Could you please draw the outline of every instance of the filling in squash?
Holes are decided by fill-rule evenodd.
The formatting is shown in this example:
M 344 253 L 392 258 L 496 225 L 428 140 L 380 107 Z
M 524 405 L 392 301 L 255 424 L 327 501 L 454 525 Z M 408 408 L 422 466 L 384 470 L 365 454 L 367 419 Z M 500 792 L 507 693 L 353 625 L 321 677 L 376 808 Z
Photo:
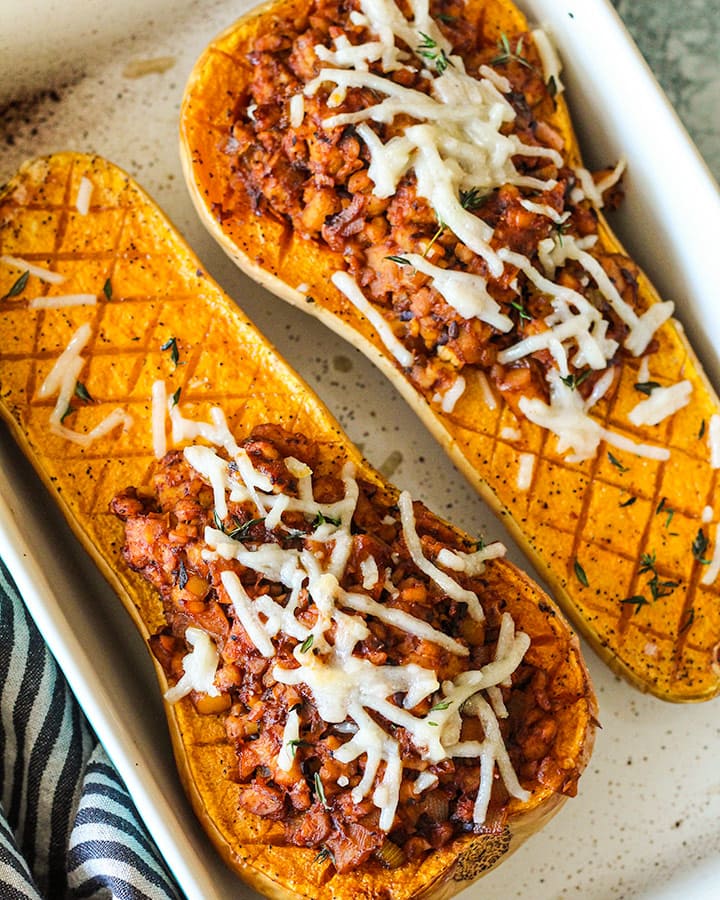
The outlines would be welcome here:
M 224 715 L 227 738 L 236 751 L 237 767 L 229 776 L 242 785 L 239 802 L 244 809 L 280 825 L 285 843 L 315 848 L 342 873 L 367 862 L 393 867 L 421 857 L 464 833 L 500 832 L 513 805 L 531 798 L 527 787 L 550 778 L 567 794 L 575 793 L 578 768 L 566 770 L 552 753 L 559 708 L 576 699 L 550 688 L 550 673 L 527 660 L 530 638 L 516 627 L 504 597 L 483 578 L 485 562 L 505 552 L 500 544 L 471 544 L 405 494 L 387 496 L 356 476 L 343 460 L 322 461 L 312 440 L 271 425 L 259 426 L 239 447 L 218 419 L 210 445 L 170 451 L 156 466 L 152 490 L 129 488 L 115 498 L 111 508 L 125 523 L 127 562 L 161 593 L 167 624 L 151 638 L 151 647 L 172 682 L 165 698 L 174 703 L 189 695 L 200 713 Z
M 462 2 L 422 3 L 387 0 L 314 0 L 305 16 L 280 21 L 253 41 L 247 88 L 237 99 L 225 146 L 235 174 L 217 217 L 233 216 L 233 191 L 245 192 L 259 215 L 275 217 L 299 235 L 343 254 L 345 269 L 332 275 L 334 284 L 368 319 L 417 388 L 451 413 L 470 377 L 491 380 L 516 412 L 559 435 L 558 451 L 577 461 L 594 455 L 601 439 L 641 455 L 666 460 L 667 448 L 637 444 L 602 427 L 587 414 L 611 389 L 621 355 L 642 356 L 653 349 L 653 333 L 674 312 L 671 301 L 640 308 L 636 266 L 623 255 L 605 251 L 599 242 L 597 209 L 619 200 L 622 166 L 593 176 L 566 156 L 563 137 L 551 124 L 561 83 L 554 54 L 543 32 L 491 39 L 464 19 Z M 692 386 L 682 382 L 654 393 L 653 422 L 687 404 Z M 644 407 L 632 422 L 643 425 Z

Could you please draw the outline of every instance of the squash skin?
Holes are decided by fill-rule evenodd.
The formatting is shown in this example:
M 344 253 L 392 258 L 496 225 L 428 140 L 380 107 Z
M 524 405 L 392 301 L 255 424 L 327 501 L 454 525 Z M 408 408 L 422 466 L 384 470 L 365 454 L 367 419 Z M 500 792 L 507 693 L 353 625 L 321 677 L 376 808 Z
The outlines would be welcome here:
M 149 424 L 151 384 L 157 377 L 180 389 L 192 418 L 207 419 L 210 406 L 221 403 L 232 429 L 241 437 L 269 419 L 314 436 L 324 454 L 341 454 L 354 462 L 362 476 L 393 496 L 395 490 L 368 466 L 320 401 L 258 333 L 239 310 L 203 272 L 199 262 L 144 192 L 123 172 L 99 157 L 65 153 L 27 163 L 0 191 L 0 255 L 13 255 L 66 274 L 62 286 L 43 285 L 31 276 L 23 291 L 5 299 L 0 354 L 0 413 L 82 543 L 115 590 L 145 640 L 164 622 L 162 603 L 154 590 L 122 561 L 123 525 L 107 510 L 110 499 L 127 484 L 147 485 L 154 458 Z M 233 761 L 220 716 L 200 716 L 188 698 L 165 708 L 179 774 L 197 815 L 223 858 L 244 880 L 268 897 L 369 898 L 450 897 L 495 865 L 546 822 L 573 792 L 592 751 L 597 705 L 576 638 L 547 596 L 512 564 L 497 559 L 488 565 L 487 579 L 505 592 L 518 625 L 537 640 L 529 652 L 548 672 L 559 726 L 552 753 L 555 765 L 525 805 L 513 800 L 505 829 L 501 834 L 462 838 L 417 864 L 388 872 L 377 867 L 329 878 L 326 865 L 313 864 L 317 851 L 272 845 L 269 822 L 238 811 L 231 783 L 218 783 Z M 94 402 L 81 404 L 65 425 L 81 430 L 90 428 L 118 405 L 132 415 L 135 423 L 126 433 L 117 428 L 85 449 L 49 432 L 48 419 L 55 400 L 38 400 L 37 389 L 81 322 L 92 322 L 94 338 L 82 355 L 88 360 L 80 376 Z M 41 310 L 28 308 L 28 297 L 83 289 L 98 294 L 97 306 Z M 82 176 L 93 181 L 92 208 L 86 217 L 72 209 Z M 0 263 L 0 296 L 11 293 L 19 271 Z M 176 366 L 162 344 L 175 336 L 182 364 Z M 163 671 L 155 664 L 161 689 L 168 687 Z M 222 362 L 235 359 L 231 372 Z
M 651 359 L 651 377 L 669 383 L 688 378 L 693 388 L 691 404 L 658 426 L 631 427 L 624 416 L 643 396 L 635 391 L 639 360 L 623 358 L 611 397 L 599 403 L 593 414 L 634 441 L 670 445 L 674 457 L 666 464 L 618 453 L 630 470 L 622 473 L 609 460 L 604 442 L 594 459 L 572 464 L 555 452 L 546 432 L 525 419 L 517 427 L 501 395 L 495 412 L 486 407 L 479 384 L 470 383 L 452 413 L 444 413 L 427 393 L 413 385 L 369 324 L 330 282 L 331 273 L 344 267 L 342 257 L 323 245 L 302 239 L 275 220 L 256 215 L 223 148 L 234 105 L 248 74 L 244 52 L 256 35 L 268 34 L 285 17 L 304 9 L 300 0 L 284 0 L 255 9 L 218 36 L 200 57 L 188 81 L 181 113 L 181 155 L 188 187 L 204 225 L 227 254 L 249 275 L 279 298 L 309 312 L 365 354 L 389 378 L 471 484 L 505 522 L 573 624 L 610 668 L 640 690 L 672 702 L 703 702 L 720 694 L 720 578 L 711 585 L 701 584 L 706 565 L 692 553 L 692 544 L 701 527 L 706 537 L 719 527 L 703 525 L 702 510 L 712 503 L 718 476 L 710 464 L 705 426 L 720 410 L 720 403 L 681 327 L 671 319 L 656 334 L 658 347 Z M 470 0 L 466 9 L 489 29 L 512 37 L 528 30 L 524 16 L 506 0 Z M 565 139 L 564 155 L 571 165 L 582 165 L 568 110 L 560 96 L 550 123 Z M 652 600 L 642 554 L 657 555 L 659 579 L 680 585 L 670 595 Z M 519 453 L 533 453 L 537 478 L 527 493 L 516 490 Z M 625 253 L 601 214 L 598 239 L 609 252 Z M 638 278 L 641 309 L 660 300 L 642 271 Z M 520 440 L 500 440 L 497 435 L 508 423 L 522 431 Z M 640 609 L 622 601 L 641 594 L 649 601 Z M 586 586 L 575 575 L 576 560 L 590 581 Z M 629 509 L 620 506 L 630 495 L 640 500 Z M 671 528 L 665 526 L 669 508 L 675 511 Z

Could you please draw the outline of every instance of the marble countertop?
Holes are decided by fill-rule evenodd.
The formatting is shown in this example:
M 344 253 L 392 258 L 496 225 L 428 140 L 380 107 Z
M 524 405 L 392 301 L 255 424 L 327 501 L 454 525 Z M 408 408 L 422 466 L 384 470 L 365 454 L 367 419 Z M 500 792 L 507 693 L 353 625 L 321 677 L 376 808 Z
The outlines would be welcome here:
M 612 0 L 614 5 L 716 179 L 720 182 L 720 0 L 686 0 L 680 3 L 675 0 Z

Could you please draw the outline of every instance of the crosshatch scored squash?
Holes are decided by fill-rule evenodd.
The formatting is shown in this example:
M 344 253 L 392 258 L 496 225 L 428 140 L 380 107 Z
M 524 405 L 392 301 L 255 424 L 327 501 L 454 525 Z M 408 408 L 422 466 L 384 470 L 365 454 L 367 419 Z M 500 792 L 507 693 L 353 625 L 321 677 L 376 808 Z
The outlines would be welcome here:
M 0 413 L 153 650 L 180 776 L 200 820 L 225 861 L 252 886 L 272 897 L 371 898 L 448 897 L 493 867 L 549 819 L 575 788 L 593 747 L 596 703 L 576 638 L 550 599 L 491 545 L 479 545 L 395 489 L 369 467 L 325 408 L 203 271 L 198 261 L 152 202 L 126 174 L 101 158 L 67 153 L 28 162 L 0 191 Z
M 243 270 L 279 297 L 308 311 L 368 355 L 394 383 L 469 480 L 504 519 L 573 622 L 608 664 L 642 690 L 672 701 L 706 701 L 720 691 L 720 548 L 716 494 L 720 449 L 718 401 L 667 302 L 660 301 L 644 274 L 627 258 L 599 210 L 620 201 L 622 164 L 594 176 L 584 169 L 564 99 L 558 59 L 547 39 L 506 0 L 451 0 L 426 7 L 417 3 L 282 0 L 249 13 L 213 41 L 197 63 L 188 82 L 181 115 L 181 151 L 188 186 L 207 229 Z

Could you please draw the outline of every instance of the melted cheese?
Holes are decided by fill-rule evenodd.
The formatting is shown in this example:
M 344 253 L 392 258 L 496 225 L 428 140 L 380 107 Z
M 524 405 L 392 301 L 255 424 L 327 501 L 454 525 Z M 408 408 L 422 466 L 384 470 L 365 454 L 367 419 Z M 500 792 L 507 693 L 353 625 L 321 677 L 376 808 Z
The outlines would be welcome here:
M 632 424 L 637 426 L 648 425 L 656 425 L 688 404 L 692 391 L 692 383 L 685 380 L 670 386 L 654 388 L 646 399 L 639 402 L 628 414 L 628 418 Z
M 0 257 L 0 262 L 13 267 L 27 272 L 42 281 L 55 284 L 61 283 L 65 280 L 65 276 L 58 272 L 51 271 L 45 268 L 30 263 L 18 257 L 8 255 L 4 255 Z
M 444 413 L 452 413 L 458 400 L 464 392 L 466 387 L 466 382 L 464 376 L 458 375 L 449 387 L 442 393 L 438 392 L 433 396 L 433 400 L 439 403 Z
M 97 297 L 95 294 L 83 293 L 78 294 L 58 295 L 42 296 L 33 298 L 29 300 L 28 305 L 32 308 L 57 308 L 97 304 Z
M 122 424 L 125 432 L 132 426 L 132 417 L 119 407 L 113 410 L 91 430 L 85 433 L 66 428 L 62 423 L 74 395 L 79 375 L 86 361 L 80 354 L 92 335 L 91 325 L 84 323 L 76 331 L 46 377 L 38 392 L 39 399 L 46 399 L 57 393 L 56 404 L 49 417 L 50 432 L 85 447 L 111 431 L 118 425 Z
M 377 333 L 380 339 L 402 368 L 410 368 L 414 360 L 413 354 L 399 341 L 384 318 L 369 302 L 365 297 L 355 281 L 347 272 L 334 272 L 331 278 L 332 282 L 370 323 Z
M 554 85 L 554 94 L 558 96 L 564 89 L 560 76 L 561 66 L 559 58 L 551 41 L 546 31 L 538 28 L 531 31 L 531 35 L 541 59 L 545 81 L 547 85 L 551 83 Z
M 430 277 L 431 286 L 441 294 L 448 304 L 466 319 L 476 318 L 491 325 L 503 333 L 512 330 L 513 322 L 509 317 L 501 312 L 501 308 L 488 292 L 486 279 L 479 275 L 457 270 L 439 267 L 431 263 L 424 257 L 418 254 L 410 253 L 404 257 L 413 268 Z
M 399 742 L 369 714 L 376 713 L 391 724 L 406 729 L 417 751 L 431 764 L 456 756 L 480 758 L 481 784 L 475 808 L 484 817 L 496 764 L 510 795 L 528 799 L 510 766 L 496 717 L 504 710 L 498 686 L 507 683 L 528 649 L 529 637 L 515 631 L 511 616 L 505 612 L 494 659 L 479 670 L 470 670 L 440 684 L 436 672 L 417 664 L 376 665 L 353 651 L 370 633 L 363 616 L 371 617 L 461 657 L 468 657 L 468 646 L 421 619 L 357 589 L 345 590 L 340 583 L 352 547 L 351 526 L 359 494 L 352 468 L 343 469 L 344 497 L 334 503 L 321 503 L 313 497 L 311 469 L 291 456 L 285 464 L 298 479 L 298 497 L 274 493 L 272 483 L 254 468 L 246 452 L 236 449 L 232 467 L 209 446 L 186 446 L 185 459 L 212 487 L 217 515 L 227 511 L 227 494 L 249 500 L 278 528 L 283 528 L 282 512 L 300 510 L 313 525 L 310 543 L 324 543 L 331 551 L 319 557 L 308 548 L 285 548 L 281 543 L 245 544 L 216 528 L 206 527 L 204 558 L 234 559 L 254 572 L 287 586 L 287 597 L 280 603 L 268 593 L 251 599 L 235 571 L 223 570 L 221 584 L 249 641 L 268 660 L 275 656 L 273 640 L 282 633 L 298 640 L 294 652 L 296 669 L 274 664 L 273 677 L 282 684 L 306 686 L 322 719 L 352 737 L 334 752 L 340 763 L 364 757 L 363 777 L 351 794 L 356 804 L 368 796 L 380 811 L 380 828 L 392 829 L 404 767 Z M 477 594 L 462 587 L 444 568 L 471 576 L 482 573 L 486 561 L 505 553 L 501 544 L 492 544 L 472 553 L 442 549 L 435 564 L 424 555 L 409 495 L 401 493 L 398 502 L 403 537 L 414 562 L 448 596 L 467 605 L 470 614 L 480 621 L 485 617 Z M 209 673 L 218 666 L 207 645 L 195 643 L 184 664 L 186 673 L 171 696 L 182 696 L 203 681 L 213 688 Z M 475 703 L 486 734 L 482 742 L 461 742 L 461 709 L 468 699 Z M 290 712 L 286 721 L 278 764 L 287 772 L 293 765 L 295 743 L 299 738 L 299 719 Z M 364 590 L 374 589 L 380 579 L 377 562 L 369 556 L 361 566 Z M 318 615 L 310 628 L 295 616 L 301 594 L 311 599 Z M 432 773 L 416 781 L 416 793 L 428 789 L 437 779 Z M 413 711 L 430 697 L 435 702 L 427 716 Z M 213 432 L 220 446 L 230 443 L 220 427 Z M 481 690 L 494 698 L 492 705 L 477 699 Z M 390 581 L 390 596 L 398 593 Z
M 519 491 L 527 491 L 531 486 L 535 463 L 536 456 L 531 453 L 521 453 L 518 458 L 518 468 L 516 480 L 516 485 Z
M 79 214 L 84 216 L 88 214 L 93 190 L 94 188 L 93 184 L 87 177 L 83 176 L 80 181 L 76 197 L 76 208 Z
M 184 658 L 182 663 L 184 674 L 174 686 L 165 692 L 165 700 L 173 705 L 192 691 L 196 691 L 213 696 L 218 696 L 220 692 L 214 682 L 219 660 L 219 655 L 215 645 L 206 632 L 198 628 L 191 626 L 186 629 L 185 638 L 192 649 Z

